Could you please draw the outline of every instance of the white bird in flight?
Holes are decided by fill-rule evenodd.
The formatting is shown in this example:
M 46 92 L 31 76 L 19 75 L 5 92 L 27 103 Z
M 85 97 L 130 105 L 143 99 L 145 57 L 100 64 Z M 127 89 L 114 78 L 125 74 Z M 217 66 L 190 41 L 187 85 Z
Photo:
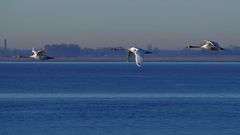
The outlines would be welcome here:
M 143 63 L 144 54 L 147 54 L 152 53 L 152 52 L 144 50 L 144 49 L 139 48 L 135 47 L 132 47 L 128 49 L 128 60 L 127 60 L 128 62 L 130 58 L 134 53 L 136 64 L 138 67 L 141 67 Z
M 47 56 L 47 53 L 45 49 L 43 49 L 36 51 L 33 47 L 32 52 L 34 54 L 28 57 L 33 58 L 38 60 L 42 60 L 53 59 L 53 57 L 51 57 Z
M 198 48 L 205 49 L 213 51 L 221 50 L 225 50 L 221 47 L 220 47 L 218 43 L 213 41 L 204 40 L 204 41 L 201 45 L 197 46 L 194 46 L 190 45 L 185 48 Z

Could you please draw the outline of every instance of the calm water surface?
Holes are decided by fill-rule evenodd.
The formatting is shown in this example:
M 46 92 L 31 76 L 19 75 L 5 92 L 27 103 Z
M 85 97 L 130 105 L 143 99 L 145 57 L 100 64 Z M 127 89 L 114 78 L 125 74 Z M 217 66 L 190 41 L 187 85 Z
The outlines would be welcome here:
M 55 134 L 68 135 L 77 135 L 81 134 L 88 135 L 106 135 L 104 134 L 119 135 L 125 134 L 134 135 L 157 135 L 161 134 L 166 135 L 224 135 L 228 134 L 235 135 L 240 135 L 240 63 L 211 63 L 197 62 L 185 63 L 181 62 L 159 63 L 145 63 L 144 68 L 139 68 L 133 63 L 108 63 L 102 62 L 96 63 L 66 62 L 1 62 L 0 67 L 0 134 L 13 135 L 40 135 L 44 134 L 49 135 Z

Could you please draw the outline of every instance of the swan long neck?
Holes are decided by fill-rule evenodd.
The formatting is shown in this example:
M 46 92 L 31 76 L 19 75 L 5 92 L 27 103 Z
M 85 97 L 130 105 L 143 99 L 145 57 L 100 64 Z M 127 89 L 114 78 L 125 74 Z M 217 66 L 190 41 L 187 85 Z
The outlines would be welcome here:
M 147 51 L 146 50 L 145 54 L 148 54 L 153 52 Z
M 195 46 L 189 45 L 188 48 L 201 48 L 201 46 Z

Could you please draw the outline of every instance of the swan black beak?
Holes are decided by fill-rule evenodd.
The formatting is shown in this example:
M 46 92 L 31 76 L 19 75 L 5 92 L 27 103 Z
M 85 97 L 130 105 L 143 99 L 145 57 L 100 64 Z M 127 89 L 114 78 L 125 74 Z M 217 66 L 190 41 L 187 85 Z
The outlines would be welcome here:
M 146 50 L 145 54 L 148 54 L 153 52 L 147 51 Z

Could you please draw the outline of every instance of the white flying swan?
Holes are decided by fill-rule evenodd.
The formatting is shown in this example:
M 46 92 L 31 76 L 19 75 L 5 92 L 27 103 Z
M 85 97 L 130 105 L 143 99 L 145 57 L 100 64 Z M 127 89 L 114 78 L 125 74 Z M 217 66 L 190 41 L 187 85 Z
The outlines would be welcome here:
M 51 57 L 47 56 L 47 54 L 46 49 L 37 50 L 36 51 L 33 47 L 32 52 L 34 54 L 28 57 L 33 58 L 37 60 L 42 60 L 53 59 L 53 57 Z
M 185 48 L 198 48 L 205 49 L 213 51 L 221 50 L 225 50 L 221 47 L 220 47 L 218 43 L 213 41 L 204 40 L 204 41 L 201 45 L 197 46 L 194 46 L 190 45 Z
M 144 54 L 148 54 L 153 52 L 151 52 L 137 47 L 132 47 L 128 49 L 128 54 L 127 59 L 128 63 L 130 59 L 134 54 L 135 58 L 136 64 L 138 67 L 141 67 L 143 63 Z M 113 48 L 113 51 L 120 50 L 124 50 L 122 49 L 126 50 L 123 48 Z
M 147 54 L 152 53 L 152 52 L 144 50 L 144 49 L 139 48 L 135 47 L 132 47 L 128 49 L 128 62 L 130 58 L 134 53 L 135 57 L 136 65 L 139 67 L 141 67 L 143 63 L 144 54 Z

